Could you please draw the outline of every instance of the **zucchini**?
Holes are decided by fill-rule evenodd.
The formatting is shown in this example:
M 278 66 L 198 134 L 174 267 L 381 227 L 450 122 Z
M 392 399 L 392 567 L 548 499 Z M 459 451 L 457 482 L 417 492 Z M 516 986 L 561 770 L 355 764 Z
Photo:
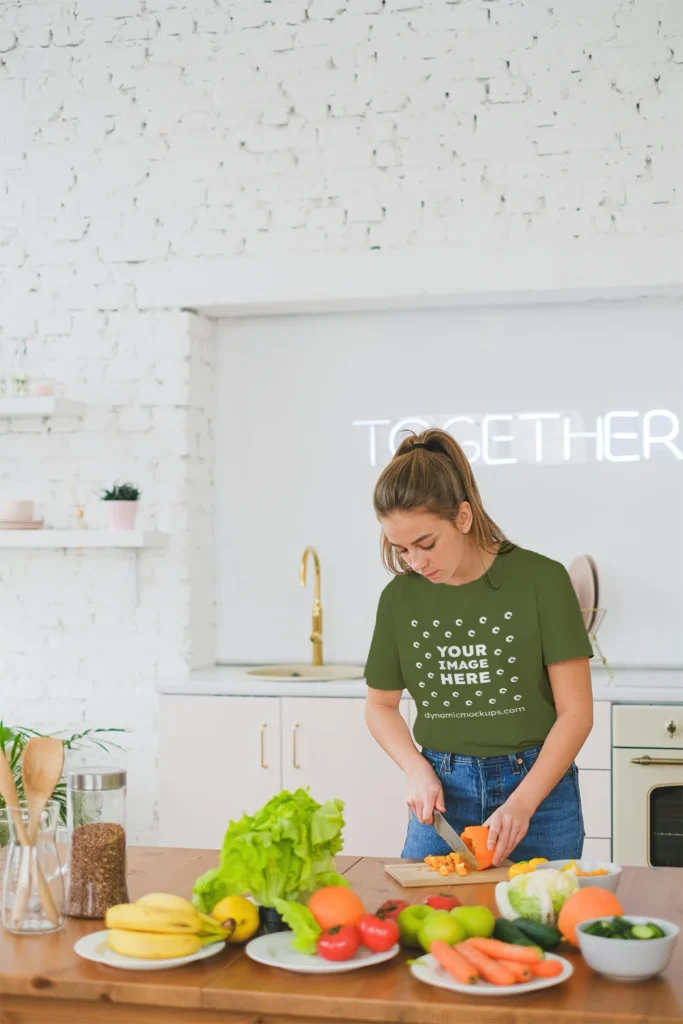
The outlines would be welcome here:
M 561 942 L 562 936 L 558 929 L 554 926 L 522 918 L 518 918 L 513 922 L 514 926 L 531 940 L 533 940 L 533 944 L 540 946 L 545 950 L 552 950 Z
M 527 936 L 513 923 L 503 918 L 496 918 L 493 933 L 493 937 L 501 941 L 515 945 L 537 947 L 538 943 L 533 941 Z

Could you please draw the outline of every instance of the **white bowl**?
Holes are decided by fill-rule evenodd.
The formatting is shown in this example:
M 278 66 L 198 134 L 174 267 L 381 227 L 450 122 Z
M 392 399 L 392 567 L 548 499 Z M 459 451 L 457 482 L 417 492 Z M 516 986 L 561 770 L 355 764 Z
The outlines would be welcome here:
M 576 878 L 580 888 L 589 887 L 598 887 L 616 893 L 623 867 L 615 863 L 604 861 L 594 861 L 582 859 L 577 859 L 576 864 L 582 871 L 591 871 L 599 869 L 607 870 L 610 874 L 594 876 L 578 876 L 571 872 L 572 876 Z M 559 860 L 553 860 L 538 866 L 537 870 L 550 869 L 562 870 L 569 864 L 573 862 L 571 858 Z
M 680 929 L 674 924 L 663 919 L 626 914 L 623 918 L 633 924 L 655 923 L 665 933 L 664 937 L 649 940 L 613 939 L 587 934 L 584 929 L 596 921 L 610 921 L 612 916 L 594 918 L 583 922 L 576 929 L 580 949 L 588 965 L 595 971 L 615 980 L 624 981 L 639 981 L 656 975 L 665 969 L 671 958 Z

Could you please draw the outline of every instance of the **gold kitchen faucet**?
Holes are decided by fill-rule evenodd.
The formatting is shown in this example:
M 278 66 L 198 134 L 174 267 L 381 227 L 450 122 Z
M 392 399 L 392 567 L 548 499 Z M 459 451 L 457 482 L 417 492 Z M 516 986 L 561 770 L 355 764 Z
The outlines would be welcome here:
M 308 546 L 304 552 L 300 568 L 300 586 L 307 586 L 307 565 L 309 553 L 313 557 L 315 573 L 315 583 L 314 602 L 312 620 L 312 629 L 310 640 L 313 646 L 312 659 L 313 666 L 323 666 L 323 624 L 321 598 L 321 577 L 320 560 L 315 547 Z

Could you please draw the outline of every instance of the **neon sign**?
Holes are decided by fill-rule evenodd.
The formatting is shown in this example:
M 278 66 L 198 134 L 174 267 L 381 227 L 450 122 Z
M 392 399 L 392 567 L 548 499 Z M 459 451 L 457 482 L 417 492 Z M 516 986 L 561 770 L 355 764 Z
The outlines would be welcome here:
M 620 463 L 647 460 L 657 453 L 683 461 L 683 453 L 676 443 L 680 429 L 678 416 L 670 410 L 654 409 L 641 414 L 636 411 L 611 410 L 596 418 L 586 431 L 583 415 L 574 411 L 524 412 L 515 414 L 455 415 L 428 417 L 419 415 L 404 417 L 393 423 L 388 419 L 353 420 L 352 426 L 366 428 L 370 466 L 377 466 L 379 445 L 391 458 L 400 442 L 402 432 L 412 430 L 419 432 L 430 427 L 439 427 L 450 432 L 463 447 L 471 463 L 482 462 L 487 465 L 510 465 L 522 463 L 557 464 L 595 461 Z

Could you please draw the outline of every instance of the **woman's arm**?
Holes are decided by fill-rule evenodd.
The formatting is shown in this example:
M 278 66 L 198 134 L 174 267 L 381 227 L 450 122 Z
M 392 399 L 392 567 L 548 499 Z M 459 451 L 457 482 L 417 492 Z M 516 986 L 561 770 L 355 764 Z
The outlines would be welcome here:
M 547 666 L 557 714 L 557 718 L 544 743 L 535 764 L 507 801 L 491 815 L 485 823 L 490 827 L 489 848 L 495 846 L 494 865 L 499 866 L 525 836 L 533 813 L 563 776 L 583 745 L 593 726 L 593 703 L 589 659 L 581 658 Z
M 379 690 L 368 687 L 365 710 L 365 719 L 371 734 L 383 749 L 404 772 L 408 782 L 407 803 L 421 823 L 431 823 L 434 808 L 445 814 L 445 805 L 442 787 L 433 769 L 414 744 L 407 724 L 400 712 L 400 701 L 403 690 Z

